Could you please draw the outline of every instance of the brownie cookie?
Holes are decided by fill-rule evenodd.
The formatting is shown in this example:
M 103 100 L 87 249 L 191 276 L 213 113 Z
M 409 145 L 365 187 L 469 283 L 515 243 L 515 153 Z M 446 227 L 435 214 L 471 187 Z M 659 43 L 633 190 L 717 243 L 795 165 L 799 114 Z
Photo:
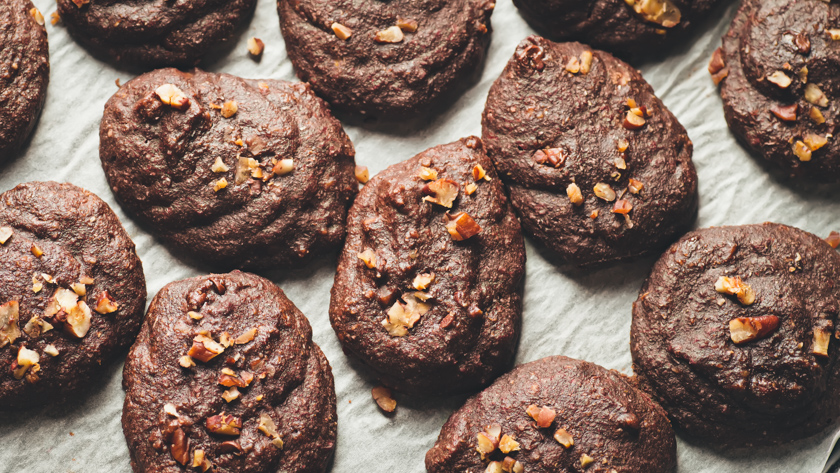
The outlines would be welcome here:
M 513 57 L 490 90 L 483 116 L 483 136 L 488 152 L 509 190 L 512 203 L 526 232 L 573 264 L 582 265 L 612 261 L 647 253 L 667 243 L 690 227 L 697 213 L 697 176 L 691 159 L 693 146 L 684 128 L 656 96 L 637 70 L 607 53 L 576 43 L 555 43 L 532 35 L 520 43 Z
M 165 69 L 149 72 L 125 84 L 106 104 L 100 131 L 100 155 L 109 183 L 122 204 L 149 225 L 154 233 L 186 254 L 199 258 L 218 267 L 259 268 L 300 265 L 316 253 L 332 250 L 343 240 L 346 213 L 357 190 L 353 145 L 324 102 L 315 96 L 306 84 L 271 80 L 248 80 L 225 74 Z
M 277 286 L 267 280 L 251 274 L 235 271 L 228 274 L 201 276 L 171 283 L 163 287 L 151 303 L 144 325 L 128 356 L 124 371 L 125 400 L 122 421 L 134 472 L 166 472 L 187 470 L 250 473 L 276 472 L 299 473 L 324 472 L 333 454 L 337 430 L 336 398 L 331 367 L 319 347 L 312 342 L 310 325 L 305 317 Z
M 674 43 L 674 39 L 684 35 L 690 26 L 703 19 L 720 0 L 513 0 L 524 18 L 540 32 L 555 40 L 578 40 L 599 48 L 614 52 L 631 53 L 649 53 L 651 49 L 658 49 Z
M 31 133 L 44 105 L 49 77 L 49 56 L 47 35 L 42 14 L 29 0 L 4 0 L 0 5 L 0 162 L 6 160 L 24 143 Z
M 521 284 L 524 272 L 525 252 L 519 224 L 509 206 L 502 185 L 478 137 L 469 137 L 456 142 L 431 148 L 410 159 L 394 165 L 376 175 L 360 193 L 348 215 L 348 233 L 331 293 L 330 319 L 345 352 L 362 360 L 386 385 L 411 394 L 447 394 L 481 388 L 509 367 L 517 343 L 521 322 Z
M 196 65 L 204 54 L 213 46 L 231 38 L 244 17 L 250 16 L 257 0 L 195 0 L 174 2 L 167 0 L 56 0 L 59 15 L 73 37 L 94 53 L 127 65 L 146 67 L 177 66 L 188 67 Z
M 689 233 L 676 243 L 658 260 L 633 307 L 631 346 L 635 369 L 641 386 L 659 400 L 678 428 L 717 446 L 738 447 L 784 443 L 820 432 L 840 414 L 840 367 L 837 342 L 832 340 L 840 304 L 837 282 L 840 278 L 840 257 L 830 245 L 810 233 L 779 224 L 765 224 L 702 229 Z
M 786 176 L 824 182 L 840 182 L 840 145 L 834 137 L 840 112 L 840 31 L 840 3 L 815 0 L 745 0 L 723 39 L 723 46 L 715 52 L 709 66 L 715 82 L 720 82 L 726 120 L 731 130 L 753 154 L 764 158 Z
M 435 445 L 426 455 L 426 468 L 430 473 L 481 472 L 547 473 L 588 471 L 636 473 L 670 473 L 676 471 L 676 439 L 664 411 L 645 394 L 629 384 L 623 375 L 591 363 L 560 356 L 552 356 L 521 365 L 499 379 L 491 386 L 467 401 L 445 424 Z
M 278 0 L 278 12 L 288 54 L 301 80 L 309 82 L 315 91 L 335 108 L 355 113 L 400 116 L 417 115 L 443 94 L 458 87 L 481 65 L 490 41 L 490 16 L 495 5 L 493 0 L 393 0 L 388 2 L 368 0 Z
M 141 325 L 146 297 L 144 274 L 133 243 L 108 205 L 95 195 L 70 184 L 30 181 L 0 195 L 0 368 L 0 410 L 37 407 L 62 400 L 68 394 L 83 387 L 125 348 L 131 344 Z

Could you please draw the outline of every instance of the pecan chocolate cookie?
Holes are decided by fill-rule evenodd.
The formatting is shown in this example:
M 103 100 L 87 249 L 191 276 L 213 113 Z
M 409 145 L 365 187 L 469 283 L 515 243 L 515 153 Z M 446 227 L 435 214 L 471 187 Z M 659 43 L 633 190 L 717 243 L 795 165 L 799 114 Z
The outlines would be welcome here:
M 257 276 L 236 271 L 228 274 L 201 276 L 171 283 L 162 288 L 151 304 L 140 335 L 130 351 L 124 370 L 125 399 L 122 422 L 134 473 L 190 470 L 253 473 L 273 472 L 312 473 L 324 472 L 333 454 L 337 433 L 336 399 L 331 368 L 319 347 L 312 342 L 310 325 L 305 317 L 274 283 Z
M 338 122 L 306 84 L 271 80 L 248 80 L 225 74 L 165 69 L 149 72 L 125 84 L 107 103 L 100 131 L 100 155 L 109 183 L 122 203 L 151 227 L 152 231 L 187 255 L 191 255 L 219 267 L 258 268 L 299 265 L 317 253 L 334 249 L 343 240 L 346 212 L 359 187 L 354 172 L 354 147 Z
M 95 53 L 128 65 L 149 67 L 172 66 L 194 66 L 211 47 L 232 37 L 241 21 L 252 13 L 257 0 L 195 0 L 175 2 L 168 0 L 56 0 L 59 13 L 64 24 L 76 40 Z
M 379 173 L 361 191 L 348 215 L 348 233 L 335 278 L 330 307 L 331 323 L 346 352 L 364 361 L 386 385 L 413 394 L 440 394 L 466 391 L 484 386 L 509 366 L 516 346 L 521 322 L 521 282 L 524 274 L 525 252 L 519 224 L 509 206 L 503 188 L 479 138 L 473 137 L 432 148 Z
M 645 394 L 634 387 L 619 373 L 588 362 L 555 355 L 521 365 L 499 379 L 491 386 L 467 401 L 463 407 L 454 413 L 443 427 L 435 446 L 426 454 L 426 468 L 431 473 L 468 472 L 485 472 L 544 473 L 590 471 L 637 473 L 670 473 L 676 471 L 676 443 L 674 433 L 663 410 Z
M 695 23 L 703 19 L 720 0 L 513 0 L 524 18 L 539 31 L 554 40 L 578 40 L 599 48 L 614 52 L 647 53 L 653 48 L 658 49 L 673 43 L 675 38 L 679 38 Z
M 720 82 L 726 120 L 731 130 L 755 156 L 763 157 L 786 176 L 826 182 L 840 182 L 840 145 L 835 138 L 840 107 L 840 4 L 814 0 L 745 0 L 723 39 L 723 46 L 715 51 L 708 68 L 716 83 Z
M 693 223 L 697 207 L 697 176 L 691 159 L 693 147 L 685 129 L 655 95 L 637 70 L 607 53 L 576 43 L 556 43 L 531 35 L 520 43 L 513 57 L 490 90 L 483 116 L 483 136 L 488 152 L 509 190 L 512 203 L 526 231 L 570 262 L 579 265 L 612 261 L 644 254 L 668 243 Z
M 403 116 L 416 115 L 445 93 L 457 87 L 482 63 L 490 40 L 490 16 L 495 5 L 493 0 L 395 0 L 391 1 L 311 0 L 278 0 L 278 12 L 288 54 L 301 80 L 309 82 L 315 91 L 335 108 L 354 113 Z
M 132 343 L 142 321 L 146 295 L 145 278 L 134 245 L 109 206 L 94 194 L 69 184 L 30 181 L 0 195 L 0 368 L 0 410 L 38 407 L 47 402 L 60 401 L 69 393 L 83 387 L 121 351 Z
M 661 403 L 677 426 L 689 434 L 715 445 L 737 447 L 787 442 L 818 433 L 840 415 L 840 366 L 835 326 L 840 306 L 840 257 L 830 245 L 810 233 L 779 224 L 765 224 L 702 229 L 686 234 L 658 260 L 633 307 L 631 349 L 639 384 Z
M 44 105 L 49 77 L 49 57 L 47 35 L 42 14 L 29 0 L 6 0 L 0 3 L 0 162 L 4 161 L 18 149 L 31 134 Z

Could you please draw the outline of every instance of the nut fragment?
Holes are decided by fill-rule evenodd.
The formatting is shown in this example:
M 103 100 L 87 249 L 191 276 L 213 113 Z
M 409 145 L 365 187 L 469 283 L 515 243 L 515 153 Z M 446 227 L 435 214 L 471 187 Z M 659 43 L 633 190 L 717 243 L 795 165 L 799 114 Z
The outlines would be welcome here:
M 520 449 L 520 444 L 511 436 L 506 434 L 501 437 L 499 444 L 499 448 L 501 452 L 506 454 Z
M 434 271 L 429 273 L 422 273 L 417 275 L 414 279 L 412 283 L 412 287 L 416 289 L 421 291 L 426 289 L 435 279 L 435 275 Z
M 593 458 L 586 454 L 582 454 L 580 459 L 581 465 L 581 466 L 585 468 L 594 462 Z
M 374 40 L 379 43 L 398 43 L 403 41 L 404 35 L 402 29 L 398 26 L 392 26 L 384 30 L 378 31 L 375 35 Z
M 556 417 L 556 413 L 553 409 L 546 407 L 541 407 L 534 405 L 530 405 L 526 410 L 526 412 L 532 419 L 536 421 L 538 427 L 543 428 L 550 427 Z
M 189 447 L 189 440 L 183 430 L 179 427 L 174 432 L 172 436 L 172 443 L 170 449 L 170 453 L 175 460 L 182 465 L 186 465 L 190 458 Z
M 828 355 L 828 348 L 831 336 L 831 332 L 827 330 L 820 328 L 815 328 L 813 335 L 813 344 L 811 352 L 816 355 L 827 357 Z
M 247 40 L 247 44 L 248 50 L 251 55 L 255 57 L 261 56 L 264 50 L 265 46 L 264 42 L 260 38 L 252 37 Z
M 83 338 L 88 332 L 91 326 L 91 319 L 92 315 L 89 307 L 84 301 L 80 301 L 67 312 L 66 321 L 64 327 L 66 332 L 78 338 Z
M 438 174 L 436 170 L 422 165 L 419 174 L 420 178 L 428 181 L 437 179 Z
M 466 184 L 464 187 L 466 195 L 472 195 L 477 189 L 477 187 L 475 183 L 471 182 Z
M 241 394 L 235 386 L 223 392 L 222 397 L 227 403 L 229 403 L 239 398 Z
M 54 328 L 53 325 L 37 316 L 33 316 L 26 324 L 23 329 L 23 332 L 27 334 L 31 338 L 38 338 L 42 334 L 48 332 Z
M 85 4 L 88 4 L 90 0 L 71 0 L 78 8 L 82 8 Z
M 835 231 L 831 231 L 829 235 L 825 240 L 831 247 L 835 249 L 839 246 L 840 246 L 840 233 L 839 233 Z
M 708 71 L 711 75 L 715 85 L 718 85 L 722 80 L 728 76 L 729 70 L 724 61 L 722 52 L 719 46 L 714 52 L 708 66 Z
M 459 184 L 449 179 L 438 179 L 425 185 L 421 192 L 426 195 L 422 200 L 435 204 L 440 205 L 447 208 L 451 208 L 454 201 L 458 196 L 460 188 Z
M 225 165 L 221 158 L 222 157 L 217 157 L 214 163 L 211 167 L 211 171 L 215 173 L 219 173 L 226 172 L 229 170 L 229 166 Z
M 499 446 L 500 440 L 501 428 L 497 423 L 487 427 L 484 432 L 480 432 L 476 435 L 477 445 L 476 449 L 479 453 L 482 460 L 489 454 L 493 452 Z
M 573 205 L 581 205 L 584 201 L 580 188 L 574 183 L 572 183 L 567 186 L 566 191 L 568 197 Z
M 290 158 L 279 160 L 273 167 L 272 171 L 275 175 L 282 176 L 291 173 L 294 169 L 294 161 Z
M 485 473 L 503 473 L 503 467 L 501 462 L 497 461 L 490 461 L 492 462 L 488 463 L 486 470 L 485 468 Z
M 205 363 L 214 358 L 225 350 L 223 346 L 212 339 L 204 335 L 198 335 L 193 339 L 193 344 L 188 353 L 189 356 Z
M 815 151 L 819 149 L 828 143 L 828 141 L 826 137 L 812 133 L 809 133 L 804 136 L 803 141 L 811 151 Z
M 767 77 L 767 80 L 772 83 L 781 88 L 785 88 L 789 87 L 792 82 L 791 78 L 786 74 L 782 71 L 775 71 L 774 73 Z
M 508 473 L 524 473 L 524 465 L 518 461 L 508 456 L 504 458 L 501 464 L 502 471 Z
M 755 292 L 750 286 L 743 282 L 740 277 L 732 277 L 720 276 L 715 283 L 715 290 L 719 293 L 731 295 L 735 295 L 743 305 L 750 305 L 754 303 L 755 299 Z
M 0 227 L 0 244 L 5 244 L 8 240 L 13 234 L 13 229 L 9 227 Z
M 181 110 L 185 109 L 189 105 L 190 101 L 179 88 L 172 84 L 164 84 L 157 88 L 155 92 L 161 101 L 165 104 L 173 108 Z
M 276 425 L 272 418 L 267 413 L 261 413 L 259 421 L 258 430 L 272 439 L 272 444 L 276 447 L 282 449 L 284 444 L 277 429 Z
M 373 398 L 377 405 L 385 412 L 391 413 L 395 410 L 397 403 L 392 397 L 391 390 L 383 386 L 377 386 L 372 389 L 371 392 Z
M 240 430 L 242 426 L 242 422 L 241 419 L 224 413 L 223 413 L 209 417 L 206 421 L 206 426 L 209 431 L 216 434 L 234 436 L 240 435 Z
M 633 210 L 633 206 L 628 200 L 623 199 L 616 200 L 612 210 L 612 213 L 620 214 L 625 215 L 629 214 Z
M 19 303 L 16 301 L 10 301 L 0 305 L 0 348 L 12 343 L 21 336 L 19 325 Z
M 351 29 L 339 23 L 335 22 L 331 26 L 332 30 L 337 37 L 342 40 L 346 40 L 350 38 L 353 33 Z
M 44 352 L 49 355 L 53 357 L 55 357 L 59 355 L 59 351 L 53 344 L 49 344 L 44 347 Z
M 29 12 L 32 17 L 36 22 L 38 24 L 42 26 L 45 24 L 45 20 L 41 12 L 36 8 L 31 8 Z
M 479 181 L 482 179 L 486 179 L 488 182 L 492 179 L 486 175 L 486 172 L 483 167 L 479 163 L 473 167 L 472 172 L 473 177 L 475 181 Z
M 470 238 L 480 233 L 481 227 L 465 212 L 461 212 L 454 214 L 446 214 L 447 224 L 446 222 L 446 227 L 452 238 L 457 241 L 462 241 Z
M 555 432 L 553 438 L 560 444 L 565 448 L 571 448 L 574 444 L 574 439 L 565 429 L 561 428 Z
M 730 336 L 731 340 L 736 344 L 740 344 L 765 337 L 777 329 L 779 324 L 779 317 L 772 315 L 752 317 L 741 317 L 730 320 L 729 324 Z
M 832 40 L 836 41 L 840 41 L 840 29 L 827 29 L 826 31 L 829 35 Z
M 257 333 L 257 328 L 251 328 L 237 337 L 234 341 L 234 343 L 239 345 L 248 343 L 252 341 L 255 337 Z
M 402 299 L 405 303 L 398 301 L 388 310 L 387 316 L 382 322 L 382 324 L 391 336 L 396 336 L 401 337 L 408 334 L 408 329 L 412 328 L 420 318 L 430 310 L 431 306 L 421 298 L 425 297 L 424 293 L 415 293 L 403 294 Z
M 32 369 L 33 372 L 37 372 L 40 368 L 39 361 L 40 361 L 40 357 L 37 352 L 30 350 L 25 347 L 21 347 L 18 352 L 16 360 L 17 366 L 13 372 L 13 376 L 17 379 L 22 379 L 28 370 Z
M 793 151 L 794 155 L 798 157 L 801 162 L 807 162 L 811 160 L 812 156 L 812 152 L 809 148 L 803 141 L 798 140 L 794 142 Z
M 221 109 L 221 115 L 225 118 L 229 118 L 236 114 L 238 110 L 238 103 L 235 101 L 226 101 L 223 105 Z
M 581 69 L 581 66 L 579 58 L 572 55 L 567 62 L 565 66 L 566 71 L 571 72 L 569 73 L 575 74 L 579 73 Z
M 86 288 L 84 284 L 80 283 L 72 283 L 70 286 L 71 290 L 81 297 L 86 295 Z
M 643 190 L 644 186 L 642 182 L 632 178 L 629 179 L 628 187 L 628 191 L 632 194 L 638 194 Z
M 370 249 L 366 249 L 361 253 L 357 254 L 357 257 L 363 261 L 366 266 L 370 269 L 376 268 L 376 255 L 374 251 Z
M 195 363 L 191 357 L 187 355 L 185 355 L 180 357 L 179 361 L 179 365 L 185 368 L 190 368 L 195 366 Z
M 581 53 L 580 58 L 580 74 L 588 74 L 591 68 L 593 56 L 592 51 L 586 50 Z
M 547 148 L 538 150 L 534 153 L 533 158 L 537 164 L 544 164 L 552 166 L 556 168 L 563 166 L 567 157 L 565 151 L 561 148 Z
M 627 4 L 646 20 L 660 25 L 666 28 L 671 28 L 677 25 L 681 19 L 681 12 L 671 0 L 625 0 Z
M 119 306 L 107 291 L 103 291 L 97 298 L 96 303 L 94 310 L 100 314 L 107 314 L 112 313 L 118 310 Z
M 645 122 L 644 118 L 631 110 L 626 113 L 623 123 L 624 128 L 630 130 L 634 130 L 639 129 L 644 126 Z
M 807 101 L 812 104 L 817 105 L 824 108 L 829 105 L 829 100 L 820 87 L 813 83 L 808 83 L 805 87 L 804 96 Z
M 223 177 L 218 180 L 214 183 L 213 188 L 214 192 L 218 192 L 223 189 L 227 187 L 228 183 L 228 181 Z
M 825 123 L 826 120 L 823 115 L 821 111 L 817 108 L 812 106 L 810 109 L 809 115 L 813 121 L 817 124 L 821 124 Z
M 355 168 L 355 174 L 357 181 L 363 184 L 367 183 L 369 180 L 369 171 L 367 167 L 363 166 L 358 166 L 358 164 Z
M 412 33 L 417 31 L 418 27 L 418 22 L 414 20 L 398 18 L 396 24 L 402 31 Z
M 598 182 L 594 187 L 594 192 L 596 196 L 606 201 L 610 202 L 616 200 L 616 194 L 609 184 Z

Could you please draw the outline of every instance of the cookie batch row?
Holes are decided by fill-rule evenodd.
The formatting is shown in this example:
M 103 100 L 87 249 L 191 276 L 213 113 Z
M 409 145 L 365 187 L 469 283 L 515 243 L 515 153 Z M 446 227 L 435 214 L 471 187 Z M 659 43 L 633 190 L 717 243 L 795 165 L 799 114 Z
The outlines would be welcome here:
M 367 171 L 354 165 L 353 145 L 314 88 L 335 106 L 356 109 L 353 99 L 381 113 L 389 81 L 375 84 L 377 100 L 355 95 L 346 105 L 321 90 L 315 73 L 308 84 L 251 80 L 200 71 L 155 70 L 128 82 L 108 101 L 100 130 L 100 155 L 108 181 L 121 203 L 171 246 L 223 268 L 289 267 L 344 244 L 331 297 L 330 320 L 345 351 L 363 361 L 387 386 L 412 395 L 478 391 L 508 369 L 519 338 L 524 251 L 521 229 L 575 265 L 603 264 L 659 250 L 693 225 L 698 202 L 689 136 L 636 70 L 609 54 L 578 43 L 557 43 L 531 36 L 523 41 L 490 92 L 482 119 L 483 135 L 432 148 L 379 174 L 357 190 Z M 70 185 L 29 182 L 0 196 L 0 249 L 10 282 L 0 295 L 0 352 L 10 367 L 0 383 L 0 408 L 29 406 L 33 399 L 62 397 L 78 389 L 97 366 L 136 339 L 126 364 L 123 422 L 134 471 L 193 468 L 203 471 L 324 471 L 336 441 L 335 393 L 328 363 L 312 340 L 308 322 L 274 285 L 258 276 L 236 272 L 168 284 L 153 300 L 140 331 L 146 286 L 133 246 L 106 203 Z M 557 357 L 526 364 L 505 375 L 453 415 L 426 460 L 428 471 L 555 471 L 558 464 L 569 470 L 674 471 L 676 442 L 666 416 L 680 429 L 717 446 L 766 445 L 816 434 L 836 418 L 837 351 L 831 343 L 838 309 L 834 284 L 840 265 L 836 236 L 828 242 L 791 227 L 767 224 L 699 230 L 685 235 L 658 261 L 633 308 L 632 349 L 636 377 L 630 379 L 588 363 Z M 298 18 L 321 18 L 299 2 L 279 3 L 285 31 L 300 27 L 313 63 L 323 63 L 317 39 Z M 402 44 L 419 22 L 401 17 L 389 36 L 373 33 L 374 43 Z M 659 4 L 663 16 L 644 20 L 667 23 L 679 18 L 679 2 L 641 2 L 636 14 Z M 344 44 L 371 28 L 345 20 L 329 29 Z M 734 80 L 734 65 L 716 53 L 715 79 Z M 490 3 L 469 10 L 485 14 L 475 31 L 488 34 Z M 438 35 L 463 11 L 441 9 Z M 376 390 L 379 404 L 394 408 L 387 390 Z M 99 5 L 73 0 L 65 3 L 82 11 Z M 466 37 L 465 55 L 481 45 Z M 47 65 L 43 56 L 22 71 Z M 84 227 L 68 235 L 70 223 Z

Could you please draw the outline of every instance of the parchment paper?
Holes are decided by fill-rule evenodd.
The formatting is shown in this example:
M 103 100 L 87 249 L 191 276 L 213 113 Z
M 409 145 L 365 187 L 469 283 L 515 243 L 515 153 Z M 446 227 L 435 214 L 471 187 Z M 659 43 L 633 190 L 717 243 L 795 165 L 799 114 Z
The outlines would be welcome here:
M 719 9 L 713 19 L 701 26 L 690 44 L 661 60 L 640 65 L 644 76 L 687 129 L 695 145 L 694 159 L 699 175 L 700 210 L 697 227 L 774 221 L 793 225 L 823 236 L 840 227 L 836 188 L 795 187 L 775 181 L 736 142 L 725 125 L 720 99 L 704 67 L 734 14 L 735 6 Z M 98 157 L 98 129 L 104 103 L 117 89 L 113 81 L 132 79 L 137 73 L 119 69 L 95 59 L 69 38 L 62 24 L 48 26 L 52 69 L 47 104 L 31 143 L 23 152 L 0 170 L 0 192 L 30 180 L 68 181 L 93 191 L 113 207 L 134 241 L 145 268 L 150 300 L 165 283 L 210 271 L 185 264 L 136 224 L 117 204 L 107 184 Z M 369 393 L 376 381 L 343 354 L 328 321 L 328 300 L 337 257 L 328 254 L 302 270 L 264 274 L 276 282 L 308 317 L 314 329 L 314 338 L 332 363 L 338 397 L 339 435 L 333 472 L 424 472 L 424 454 L 433 444 L 444 421 L 467 398 L 415 399 L 400 395 L 396 416 L 388 417 L 379 412 Z M 585 359 L 629 374 L 631 362 L 629 347 L 631 305 L 655 258 L 649 258 L 592 272 L 582 272 L 568 266 L 526 239 L 527 261 L 523 328 L 517 364 L 556 354 Z M 62 406 L 45 406 L 0 416 L 0 472 L 130 472 L 129 459 L 120 424 L 122 362 L 102 367 L 103 375 L 82 399 Z M 492 21 L 494 30 L 489 55 L 479 79 L 444 112 L 408 123 L 369 123 L 340 116 L 357 150 L 357 163 L 368 166 L 372 174 L 432 146 L 472 134 L 480 135 L 480 117 L 487 91 L 512 54 L 517 43 L 531 32 L 509 0 L 499 0 Z M 821 472 L 836 437 L 834 428 L 792 445 L 722 454 L 679 438 L 679 472 Z M 282 43 L 274 1 L 259 0 L 256 14 L 238 38 L 216 52 L 203 68 L 247 77 L 296 80 Z M 257 63 L 247 56 L 246 39 L 255 35 L 266 42 L 265 56 Z M 47 19 L 56 6 L 52 0 L 34 0 Z

